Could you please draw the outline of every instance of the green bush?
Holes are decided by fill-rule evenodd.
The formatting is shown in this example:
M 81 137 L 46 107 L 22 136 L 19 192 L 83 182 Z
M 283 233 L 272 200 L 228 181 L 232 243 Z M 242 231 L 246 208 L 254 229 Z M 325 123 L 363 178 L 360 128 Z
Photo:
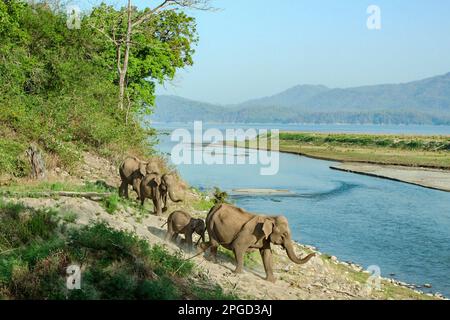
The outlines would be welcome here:
M 199 287 L 194 287 L 192 291 L 195 296 L 200 300 L 237 300 L 237 296 L 230 294 L 225 293 L 221 287 L 217 285 L 215 285 L 215 286 L 211 288 L 207 288 L 198 286 Z
M 139 117 L 131 114 L 125 124 L 126 110 L 118 110 L 117 105 L 117 84 L 111 80 L 111 70 L 105 64 L 103 53 L 103 45 L 99 38 L 92 36 L 92 30 L 85 23 L 80 30 L 70 30 L 66 25 L 66 17 L 64 12 L 60 12 L 39 4 L 32 6 L 17 0 L 8 1 L 0 0 L 0 39 L 0 71 L 2 82 L 0 89 L 0 167 L 0 174 L 7 173 L 22 177 L 29 173 L 28 163 L 22 157 L 30 142 L 35 142 L 43 149 L 44 153 L 56 159 L 56 165 L 71 170 L 81 158 L 81 151 L 90 150 L 115 157 L 122 157 L 130 149 L 144 154 L 149 146 L 148 137 L 149 132 L 140 127 Z
M 24 158 L 26 148 L 21 142 L 0 138 L 0 174 L 5 173 L 11 173 L 18 177 L 22 177 L 27 175 L 30 171 L 30 167 L 28 162 Z M 0 128 L 0 134 L 2 133 Z
M 104 206 L 105 206 L 105 210 L 110 214 L 114 214 L 117 210 L 119 206 L 120 198 L 117 194 L 113 194 L 103 200 Z
M 192 274 L 194 264 L 184 259 L 180 254 L 171 254 L 164 247 L 156 245 L 152 246 L 132 233 L 113 229 L 104 223 L 96 223 L 79 228 L 65 229 L 56 222 L 58 213 L 53 211 L 29 209 L 21 205 L 0 203 L 0 236 L 1 243 L 0 276 L 0 297 L 11 299 L 181 299 L 186 296 L 204 299 L 226 299 L 234 297 L 225 294 L 220 287 L 208 285 L 209 290 L 203 290 L 193 282 L 180 280 Z M 73 263 L 83 266 L 80 290 L 67 290 L 65 281 L 66 277 L 66 268 Z
M 385 147 L 412 150 L 432 151 L 437 150 L 450 151 L 450 139 L 446 137 L 418 137 L 402 136 L 388 135 L 384 136 L 378 135 L 354 134 L 331 134 L 309 133 L 280 133 L 280 140 L 289 141 L 294 141 L 300 143 L 322 145 L 332 145 L 355 146 L 368 147 L 372 146 L 379 147 Z
M 163 246 L 156 245 L 151 248 L 149 255 L 150 259 L 155 267 L 155 272 L 160 275 L 168 273 L 172 274 L 176 274 L 180 276 L 186 276 L 192 272 L 194 265 L 191 261 L 184 261 L 180 253 L 178 253 L 173 255 L 168 253 L 168 252 Z
M 6 250 L 28 244 L 35 239 L 39 239 L 46 240 L 51 238 L 58 224 L 54 211 L 44 210 L 35 211 L 33 214 L 27 213 L 27 209 L 23 206 L 19 204 L 2 204 L 0 201 L 0 214 L 2 217 L 0 225 L 0 249 Z
M 147 280 L 143 281 L 136 289 L 136 298 L 143 300 L 170 300 L 179 299 L 181 296 L 180 292 L 178 289 L 168 277 L 163 277 L 159 279 L 151 281 Z

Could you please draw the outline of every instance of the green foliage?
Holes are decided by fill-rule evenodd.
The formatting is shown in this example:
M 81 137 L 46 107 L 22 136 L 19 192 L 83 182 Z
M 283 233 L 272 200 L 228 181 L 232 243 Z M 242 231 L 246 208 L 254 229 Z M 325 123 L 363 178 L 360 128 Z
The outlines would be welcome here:
M 20 177 L 26 176 L 30 170 L 28 162 L 24 158 L 24 152 L 25 148 L 23 144 L 19 142 L 7 139 L 0 138 L 0 154 L 2 155 L 0 158 L 0 173 L 4 172 L 8 172 Z M 1 134 L 1 128 L 0 131 Z
M 10 192 L 20 192 L 33 194 L 32 192 L 60 191 L 77 192 L 97 192 L 99 193 L 116 192 L 116 188 L 112 187 L 108 185 L 103 181 L 99 181 L 93 182 L 86 182 L 82 185 L 74 184 L 67 182 L 47 182 L 45 181 L 34 184 L 30 184 L 18 183 L 9 185 L 6 187 L 0 187 L 0 190 L 4 190 Z
M 208 299 L 221 299 L 227 297 L 218 286 L 207 292 L 199 290 L 199 286 L 180 280 L 191 275 L 194 266 L 192 262 L 184 260 L 180 254 L 171 254 L 162 246 L 152 246 L 132 233 L 113 229 L 102 222 L 76 229 L 67 230 L 59 227 L 54 211 L 28 209 L 19 204 L 6 204 L 0 202 L 0 239 L 1 243 L 0 254 L 0 297 L 12 299 L 182 299 L 185 295 Z M 66 290 L 66 268 L 72 264 L 81 264 L 83 268 L 81 290 Z
M 44 210 L 40 210 L 33 214 L 27 214 L 27 209 L 19 204 L 2 204 L 0 201 L 0 213 L 2 217 L 0 225 L 0 250 L 6 250 L 30 243 L 33 239 L 37 238 L 45 240 L 49 239 L 57 226 L 57 221 L 54 211 Z
M 217 204 L 228 203 L 228 200 L 229 196 L 227 192 L 220 190 L 220 188 L 216 187 L 214 189 L 214 201 L 213 199 L 214 204 Z
M 193 191 L 199 195 L 199 199 L 193 202 L 192 205 L 195 210 L 204 211 L 208 211 L 217 204 L 225 203 L 229 203 L 229 195 L 224 191 L 220 190 L 220 188 L 216 187 L 215 186 L 212 197 L 209 196 L 205 193 L 195 189 L 196 188 L 192 188 Z
M 103 203 L 106 211 L 110 214 L 114 214 L 117 210 L 119 206 L 120 199 L 118 195 L 117 194 L 113 194 L 103 200 Z
M 214 206 L 214 202 L 212 199 L 208 199 L 204 197 L 206 196 L 201 196 L 200 199 L 196 200 L 197 201 L 192 202 L 192 205 L 195 210 L 204 211 L 208 211 Z
M 233 294 L 229 294 L 224 292 L 224 290 L 219 286 L 217 285 L 211 288 L 206 288 L 198 286 L 199 287 L 194 287 L 193 292 L 199 300 L 235 300 L 239 299 Z
M 364 147 L 384 147 L 411 150 L 436 151 L 450 151 L 450 138 L 446 137 L 430 137 L 408 136 L 382 135 L 348 134 L 332 134 L 310 133 L 280 133 L 280 140 L 285 141 L 291 141 L 304 144 L 323 145 L 349 146 Z
M 75 222 L 77 218 L 77 214 L 73 212 L 64 212 L 66 213 L 62 213 L 61 216 L 62 220 L 68 223 L 73 223 Z
M 178 289 L 168 277 L 163 277 L 157 281 L 151 281 L 145 280 L 137 287 L 136 291 L 136 295 L 138 299 L 145 300 L 172 300 L 176 299 L 180 297 L 180 293 Z
M 181 276 L 185 276 L 189 274 L 192 270 L 194 265 L 191 261 L 185 261 L 182 259 L 181 252 L 174 255 L 169 255 L 167 250 L 161 246 L 156 245 L 152 247 L 150 253 L 151 261 L 157 266 L 155 272 L 160 275 L 165 273 L 176 274 Z
M 194 52 L 193 47 L 197 42 L 195 19 L 182 12 L 171 10 L 166 10 L 154 15 L 151 19 L 146 19 L 141 23 L 137 24 L 133 23 L 132 36 L 133 43 L 130 50 L 130 56 L 127 74 L 127 81 L 128 85 L 126 94 L 130 99 L 132 112 L 149 114 L 155 98 L 154 94 L 156 82 L 161 84 L 174 78 L 177 69 L 193 64 L 192 56 Z M 96 44 L 101 48 L 101 54 L 99 62 L 110 70 L 109 77 L 116 85 L 120 79 L 117 71 L 117 51 L 124 52 L 127 27 L 127 8 L 123 7 L 117 10 L 112 6 L 103 3 L 94 9 L 91 14 L 84 19 L 82 24 L 90 26 L 92 30 L 96 35 L 97 40 Z M 142 10 L 134 7 L 131 14 L 131 19 L 134 23 L 147 13 L 147 9 Z M 116 39 L 116 44 L 110 39 Z
M 161 83 L 174 77 L 176 70 L 192 63 L 193 45 L 197 42 L 194 19 L 181 12 L 166 11 L 135 28 L 127 78 L 128 89 L 125 95 L 130 98 L 130 110 L 118 109 L 118 81 L 115 46 L 98 29 L 121 34 L 126 25 L 125 11 L 102 4 L 83 17 L 80 29 L 69 29 L 66 25 L 66 14 L 41 3 L 32 5 L 19 0 L 0 0 L 0 72 L 1 76 L 0 97 L 0 174 L 8 173 L 24 177 L 29 171 L 26 161 L 20 157 L 31 142 L 37 142 L 46 155 L 56 160 L 56 166 L 72 169 L 81 157 L 81 151 L 94 150 L 102 155 L 116 159 L 131 151 L 143 154 L 150 153 L 150 136 L 155 132 L 141 127 L 142 113 L 149 113 L 154 100 L 155 83 Z M 136 8 L 133 14 L 133 20 L 145 12 Z

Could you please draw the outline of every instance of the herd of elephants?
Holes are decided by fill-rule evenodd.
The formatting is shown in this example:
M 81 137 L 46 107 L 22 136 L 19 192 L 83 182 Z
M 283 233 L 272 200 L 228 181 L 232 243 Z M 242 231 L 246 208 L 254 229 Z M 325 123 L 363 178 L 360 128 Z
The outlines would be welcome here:
M 259 249 L 266 273 L 266 280 L 274 282 L 271 244 L 278 245 L 284 248 L 290 260 L 298 264 L 303 264 L 307 262 L 313 257 L 315 253 L 310 254 L 303 258 L 299 258 L 295 253 L 287 218 L 283 216 L 266 216 L 250 213 L 240 208 L 224 203 L 217 203 L 208 213 L 206 220 L 193 218 L 189 213 L 182 211 L 175 211 L 168 216 L 166 240 L 175 241 L 179 234 L 183 234 L 187 245 L 191 248 L 193 247 L 192 238 L 193 232 L 201 236 L 196 245 L 202 240 L 200 247 L 203 252 L 210 250 L 210 259 L 216 262 L 217 248 L 222 246 L 234 252 L 236 263 L 235 273 L 243 272 L 244 257 L 245 253 L 250 250 Z M 121 183 L 119 190 L 119 195 L 128 198 L 128 189 L 130 184 L 143 205 L 146 198 L 152 199 L 155 215 L 161 215 L 167 211 L 168 196 L 172 202 L 180 202 L 184 200 L 179 195 L 179 184 L 176 174 L 172 173 L 163 174 L 158 161 L 142 161 L 134 157 L 127 157 L 119 169 Z M 205 241 L 205 232 L 209 233 L 209 242 Z

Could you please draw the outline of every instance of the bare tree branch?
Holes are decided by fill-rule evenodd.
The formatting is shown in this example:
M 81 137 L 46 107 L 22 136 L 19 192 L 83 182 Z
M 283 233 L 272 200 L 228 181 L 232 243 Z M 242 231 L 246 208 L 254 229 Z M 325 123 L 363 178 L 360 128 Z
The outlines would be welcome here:
M 106 37 L 106 38 L 117 46 L 118 44 L 115 39 L 115 35 L 114 38 L 112 38 L 103 30 L 97 27 L 91 23 L 88 25 L 102 34 L 102 35 Z
M 164 0 L 163 2 L 153 9 L 151 9 L 144 14 L 133 23 L 132 26 L 133 28 L 138 25 L 144 22 L 150 18 L 157 12 L 162 9 L 171 4 L 172 0 Z
M 138 25 L 149 20 L 154 15 L 163 9 L 170 7 L 174 7 L 166 10 L 176 10 L 182 8 L 189 8 L 197 10 L 212 10 L 213 8 L 209 6 L 209 0 L 165 0 L 154 8 L 148 11 L 140 17 L 133 23 L 133 27 Z

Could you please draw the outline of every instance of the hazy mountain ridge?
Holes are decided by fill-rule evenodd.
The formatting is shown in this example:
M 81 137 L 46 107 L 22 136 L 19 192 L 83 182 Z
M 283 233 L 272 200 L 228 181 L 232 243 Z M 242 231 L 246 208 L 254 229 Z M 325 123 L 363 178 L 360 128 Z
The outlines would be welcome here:
M 389 84 L 357 87 L 344 89 L 338 88 L 334 89 L 319 85 L 302 85 L 293 87 L 273 96 L 250 100 L 240 104 L 224 106 L 190 100 L 175 96 L 158 96 L 156 100 L 156 111 L 152 117 L 153 121 L 168 122 L 190 122 L 196 120 L 215 122 L 304 123 L 363 123 L 422 124 L 450 124 L 450 73 L 443 75 L 402 84 Z

